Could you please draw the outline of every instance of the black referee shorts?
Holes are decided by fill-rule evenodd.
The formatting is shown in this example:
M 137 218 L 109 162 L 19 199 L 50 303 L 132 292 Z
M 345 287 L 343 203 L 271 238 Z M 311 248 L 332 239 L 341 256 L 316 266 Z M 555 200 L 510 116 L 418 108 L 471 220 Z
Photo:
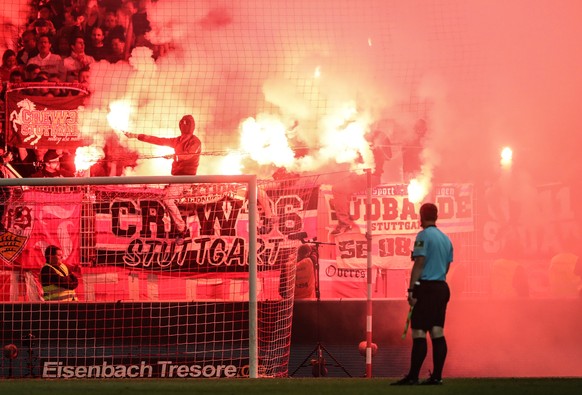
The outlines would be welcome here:
M 417 300 L 412 313 L 411 320 L 411 328 L 429 331 L 431 328 L 436 326 L 444 328 L 447 304 L 450 298 L 450 290 L 446 281 L 420 281 L 420 285 L 415 286 L 414 291 L 414 296 Z

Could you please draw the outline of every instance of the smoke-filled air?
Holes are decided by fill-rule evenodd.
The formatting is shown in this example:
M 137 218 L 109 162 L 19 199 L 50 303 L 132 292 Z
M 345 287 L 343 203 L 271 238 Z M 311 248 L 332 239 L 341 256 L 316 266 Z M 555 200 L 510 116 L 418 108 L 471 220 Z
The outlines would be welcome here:
M 475 220 L 480 229 L 474 245 L 495 257 L 522 262 L 527 278 L 536 280 L 554 253 L 582 253 L 582 212 L 578 204 L 582 183 L 580 176 L 582 57 L 580 49 L 582 2 L 539 0 L 407 0 L 280 0 L 226 1 L 161 0 L 145 2 L 151 27 L 148 38 L 155 48 L 135 47 L 128 61 L 112 64 L 102 61 L 91 66 L 89 88 L 91 95 L 82 113 L 81 130 L 89 145 L 101 150 L 110 138 L 122 155 L 137 157 L 135 165 L 125 169 L 125 175 L 170 175 L 171 160 L 163 158 L 171 152 L 126 138 L 125 132 L 165 136 L 179 136 L 178 122 L 184 114 L 193 114 L 203 147 L 198 175 L 255 174 L 266 180 L 280 167 L 301 175 L 318 175 L 322 182 L 332 179 L 337 171 L 358 170 L 373 166 L 373 157 L 365 136 L 378 129 L 386 133 L 393 156 L 382 181 L 403 183 L 401 148 L 415 146 L 421 148 L 421 167 L 410 179 L 424 198 L 435 183 L 472 183 L 479 192 Z M 515 299 L 505 303 L 503 298 L 480 301 L 481 315 L 474 312 L 474 305 L 455 298 L 454 278 L 450 320 L 450 365 L 470 376 L 518 375 L 582 375 L 581 342 L 576 334 L 582 320 L 559 308 L 561 303 L 537 291 L 550 285 L 530 283 L 526 300 L 544 299 L 535 310 Z M 7 0 L 0 12 L 2 26 L 0 46 L 14 49 L 15 35 L 22 30 L 27 1 Z M 481 257 L 461 251 L 455 260 L 461 274 L 470 263 L 477 265 Z M 493 233 L 507 231 L 500 245 L 487 244 Z M 463 283 L 464 296 L 472 297 L 470 275 Z

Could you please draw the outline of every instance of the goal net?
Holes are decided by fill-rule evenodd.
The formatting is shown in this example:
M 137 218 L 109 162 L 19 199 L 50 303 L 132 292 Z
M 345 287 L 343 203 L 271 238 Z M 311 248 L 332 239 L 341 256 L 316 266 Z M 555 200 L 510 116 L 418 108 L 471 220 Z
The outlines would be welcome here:
M 252 377 L 254 368 L 258 377 L 287 376 L 288 368 L 293 303 L 294 297 L 296 252 L 302 241 L 289 236 L 309 228 L 315 214 L 309 202 L 317 198 L 316 188 L 303 179 L 259 181 L 256 195 L 251 189 L 258 183 L 250 176 L 76 178 L 1 180 L 2 188 L 10 192 L 2 224 L 6 231 L 1 235 L 3 288 L 1 309 L 5 318 L 1 332 L 2 344 L 15 344 L 19 351 L 17 358 L 3 358 L 4 366 L 10 365 L 14 375 L 50 378 L 181 377 Z M 48 289 L 41 274 L 50 246 L 57 246 L 70 273 L 78 278 L 73 301 L 46 301 Z M 187 226 L 187 234 L 180 240 L 169 207 L 170 188 L 180 188 L 180 197 L 174 201 Z M 252 211 L 254 197 L 258 202 Z
M 470 180 L 490 161 L 469 150 L 457 150 L 464 145 L 489 147 L 495 139 L 466 131 L 485 129 L 478 114 L 457 122 L 456 114 L 474 114 L 490 96 L 490 70 L 481 44 L 464 17 L 480 14 L 456 0 L 437 0 L 427 5 L 391 0 L 200 1 L 186 0 L 6 0 L 0 10 L 0 50 L 14 50 L 19 74 L 2 67 L 0 155 L 12 153 L 12 167 L 25 178 L 15 185 L 0 180 L 0 283 L 1 345 L 16 345 L 18 357 L 9 348 L 0 365 L 15 376 L 41 376 L 46 365 L 48 377 L 114 375 L 217 376 L 246 375 L 247 364 L 261 376 L 283 376 L 287 373 L 292 303 L 297 291 L 295 257 L 303 240 L 289 237 L 300 232 L 337 244 L 322 249 L 323 298 L 367 298 L 367 230 L 364 187 L 351 197 L 352 231 L 330 237 L 339 223 L 331 184 L 351 185 L 350 174 L 377 167 L 371 145 L 389 147 L 391 158 L 383 164 L 382 188 L 375 197 L 373 251 L 385 297 L 402 298 L 407 285 L 415 210 L 399 210 L 409 195 L 407 184 L 416 181 L 422 195 L 453 179 Z M 127 177 L 170 176 L 174 150 L 128 136 L 141 134 L 160 139 L 180 137 L 180 119 L 191 114 L 202 149 L 198 175 L 254 174 L 257 178 L 257 223 L 252 225 L 246 181 L 215 179 L 181 181 L 175 178 L 134 184 Z M 75 302 L 44 302 L 38 282 L 47 246 L 57 244 L 79 280 Z M 36 184 L 30 178 L 42 168 L 46 151 L 61 153 L 61 168 L 75 173 L 73 184 Z M 165 193 L 167 184 L 187 184 L 176 206 L 190 229 L 181 246 Z M 51 50 L 62 62 L 34 64 L 35 42 L 46 32 L 51 38 Z M 486 294 L 487 270 L 472 259 L 467 271 L 471 292 Z M 377 130 L 387 134 L 384 142 L 368 140 Z M 466 242 L 476 251 L 479 238 Z

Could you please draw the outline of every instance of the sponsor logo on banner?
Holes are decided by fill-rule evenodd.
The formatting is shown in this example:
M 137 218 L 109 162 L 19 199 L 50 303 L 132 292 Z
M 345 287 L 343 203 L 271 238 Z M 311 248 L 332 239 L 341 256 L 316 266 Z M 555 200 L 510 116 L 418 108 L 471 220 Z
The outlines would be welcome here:
M 320 294 L 322 300 L 353 299 L 366 299 L 368 291 L 368 272 L 367 267 L 347 268 L 338 266 L 336 260 L 320 259 Z M 409 270 L 390 270 L 389 276 L 387 270 L 376 267 L 370 271 L 370 280 L 372 287 L 372 297 L 377 298 L 401 298 L 405 295 L 409 277 Z
M 249 377 L 249 366 L 247 360 L 202 362 L 192 361 L 181 361 L 177 362 L 169 358 L 156 361 L 138 361 L 134 362 L 126 361 L 87 361 L 83 364 L 82 360 L 77 359 L 71 364 L 65 360 L 47 360 L 42 363 L 42 378 L 51 379 L 101 379 L 122 378 L 126 379 L 155 378 L 222 378 Z

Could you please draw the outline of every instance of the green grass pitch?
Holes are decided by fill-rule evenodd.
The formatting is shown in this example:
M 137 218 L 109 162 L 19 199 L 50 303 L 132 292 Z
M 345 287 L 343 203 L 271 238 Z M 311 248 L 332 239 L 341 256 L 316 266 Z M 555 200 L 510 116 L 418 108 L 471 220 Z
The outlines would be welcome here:
M 359 394 L 365 395 L 384 394 L 416 394 L 479 395 L 483 394 L 510 395 L 545 395 L 578 394 L 582 387 L 582 378 L 515 378 L 493 379 L 476 378 L 472 379 L 446 379 L 443 386 L 425 386 L 397 387 L 388 385 L 396 379 L 380 378 L 367 379 L 363 378 L 290 378 L 286 379 L 219 379 L 183 380 L 179 379 L 165 380 L 76 380 L 6 379 L 0 380 L 0 394 L 15 395 L 108 395 L 149 395 L 178 395 L 185 394 L 240 395 L 244 394 L 261 395 L 312 395 Z

